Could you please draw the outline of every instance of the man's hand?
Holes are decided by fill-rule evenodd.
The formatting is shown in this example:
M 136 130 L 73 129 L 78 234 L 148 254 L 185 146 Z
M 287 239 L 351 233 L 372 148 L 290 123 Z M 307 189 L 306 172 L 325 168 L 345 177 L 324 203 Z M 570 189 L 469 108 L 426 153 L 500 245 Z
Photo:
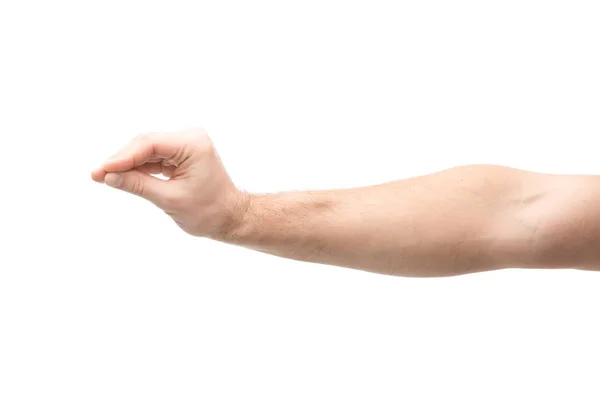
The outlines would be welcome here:
M 209 137 L 203 129 L 196 128 L 180 132 L 170 133 L 151 133 L 138 136 L 120 151 L 110 158 L 99 168 L 92 172 L 92 179 L 98 182 L 103 182 L 110 186 L 142 197 L 152 202 L 170 216 L 187 233 L 198 236 L 211 237 L 218 237 L 238 224 L 247 202 L 246 195 L 235 187 L 227 173 Z M 168 179 L 159 179 L 155 175 L 161 174 Z

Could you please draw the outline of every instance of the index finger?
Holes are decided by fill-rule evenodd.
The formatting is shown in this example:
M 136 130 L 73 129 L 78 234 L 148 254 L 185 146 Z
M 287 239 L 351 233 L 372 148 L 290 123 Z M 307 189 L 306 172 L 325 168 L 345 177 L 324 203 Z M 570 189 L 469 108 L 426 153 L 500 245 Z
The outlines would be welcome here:
M 105 162 L 102 168 L 107 172 L 121 172 L 130 170 L 143 164 L 149 161 L 156 161 L 156 159 L 173 159 L 180 148 L 180 143 L 177 143 L 174 136 L 163 133 L 151 133 L 138 136 L 133 140 L 124 148 Z

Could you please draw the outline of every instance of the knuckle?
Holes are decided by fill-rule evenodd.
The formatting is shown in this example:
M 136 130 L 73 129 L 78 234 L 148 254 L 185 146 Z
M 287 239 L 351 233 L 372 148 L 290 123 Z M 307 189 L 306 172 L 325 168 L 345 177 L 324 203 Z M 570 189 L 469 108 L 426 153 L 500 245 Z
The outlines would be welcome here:
M 196 138 L 200 138 L 207 137 L 208 135 L 205 129 L 201 127 L 196 127 L 189 129 L 188 132 L 189 135 Z
M 140 133 L 142 134 L 138 134 L 134 139 L 134 142 L 139 143 L 146 143 L 151 141 L 152 140 L 153 134 L 151 133 Z
M 131 180 L 130 189 L 132 193 L 137 195 L 139 196 L 143 196 L 144 194 L 144 181 L 141 179 L 136 177 Z
M 211 140 L 207 132 L 202 128 L 197 127 L 199 128 L 193 128 L 189 130 L 188 130 L 186 135 L 189 139 L 191 141 L 199 145 L 206 145 L 207 143 L 211 143 Z
M 199 140 L 184 144 L 181 149 L 182 154 L 194 154 L 200 158 L 204 158 L 213 156 L 216 152 L 214 145 L 208 140 Z
M 216 153 L 215 147 L 212 144 L 208 145 L 208 144 L 201 147 L 201 150 L 204 155 L 210 156 L 214 156 Z
M 200 141 L 199 142 L 199 150 L 203 153 L 209 155 L 215 153 L 215 148 L 214 144 L 211 139 L 207 136 Z

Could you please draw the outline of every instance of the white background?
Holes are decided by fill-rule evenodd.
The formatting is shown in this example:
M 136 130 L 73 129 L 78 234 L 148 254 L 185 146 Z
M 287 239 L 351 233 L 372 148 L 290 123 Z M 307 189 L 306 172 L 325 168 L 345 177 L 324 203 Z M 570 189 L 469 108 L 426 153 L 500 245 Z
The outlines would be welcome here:
M 573 271 L 500 271 L 442 279 L 408 279 L 291 261 L 184 235 L 169 218 L 146 201 L 92 182 L 89 172 L 137 133 L 204 126 L 212 136 L 235 183 L 252 192 L 344 187 L 383 182 L 468 163 L 495 163 L 545 172 L 600 174 L 597 140 L 600 124 L 600 11 L 595 1 L 270 1 L 0 1 L 0 148 L 2 155 L 0 230 L 0 399 L 483 399 L 598 399 L 600 358 L 600 273 Z

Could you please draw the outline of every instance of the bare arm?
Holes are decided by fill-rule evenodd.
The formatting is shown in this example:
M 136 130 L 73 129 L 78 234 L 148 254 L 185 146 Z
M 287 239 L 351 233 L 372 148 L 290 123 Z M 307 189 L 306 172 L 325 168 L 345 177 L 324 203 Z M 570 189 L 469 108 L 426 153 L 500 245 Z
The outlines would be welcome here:
M 196 130 L 182 134 L 153 135 L 150 139 L 139 139 L 93 174 L 93 178 L 145 197 L 167 212 L 188 233 L 223 241 L 283 257 L 401 276 L 444 276 L 506 268 L 567 268 L 600 269 L 600 213 L 597 205 L 600 198 L 600 177 L 540 174 L 501 166 L 481 165 L 462 166 L 408 179 L 355 189 L 252 195 L 238 191 L 227 175 L 206 134 Z M 158 159 L 161 172 L 171 177 L 171 181 L 161 181 L 146 174 L 151 166 Z M 163 159 L 171 160 L 172 167 L 160 167 Z M 121 173 L 121 182 L 117 185 L 115 172 Z M 152 149 L 142 153 L 141 147 L 150 145 Z
M 501 166 L 472 165 L 458 167 L 419 177 L 367 187 L 345 190 L 305 192 L 249 196 L 246 210 L 238 227 L 225 233 L 220 239 L 280 256 L 314 262 L 337 265 L 402 276 L 444 276 L 512 267 L 527 268 L 553 268 L 557 267 L 594 269 L 600 265 L 600 211 L 600 178 L 589 176 L 559 176 L 534 173 Z

